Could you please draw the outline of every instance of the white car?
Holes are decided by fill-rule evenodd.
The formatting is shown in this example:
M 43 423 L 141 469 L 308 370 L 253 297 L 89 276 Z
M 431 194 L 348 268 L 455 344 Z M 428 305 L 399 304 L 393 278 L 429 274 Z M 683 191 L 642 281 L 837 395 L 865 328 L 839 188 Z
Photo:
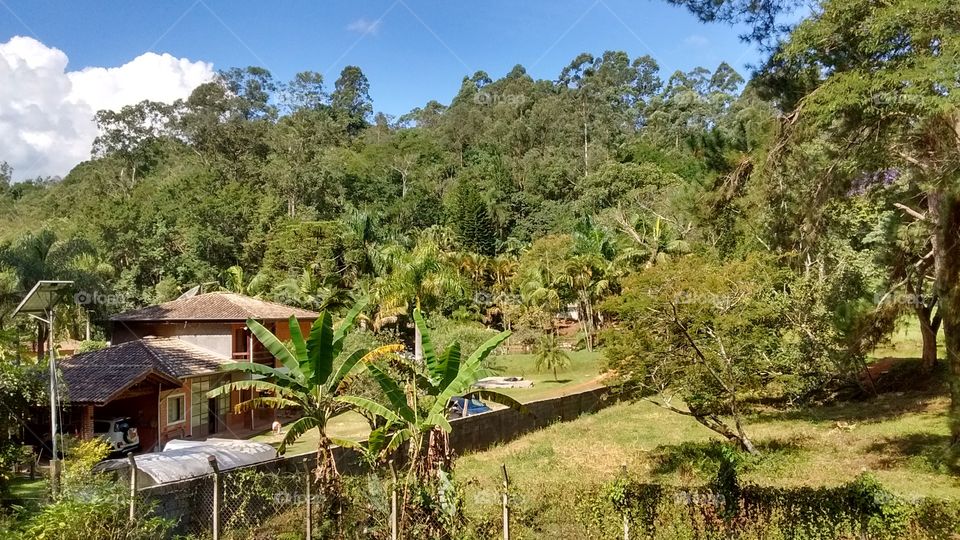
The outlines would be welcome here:
M 94 436 L 101 438 L 108 443 L 112 454 L 125 454 L 139 449 L 140 443 L 137 431 L 129 417 L 119 417 L 111 419 L 94 419 Z

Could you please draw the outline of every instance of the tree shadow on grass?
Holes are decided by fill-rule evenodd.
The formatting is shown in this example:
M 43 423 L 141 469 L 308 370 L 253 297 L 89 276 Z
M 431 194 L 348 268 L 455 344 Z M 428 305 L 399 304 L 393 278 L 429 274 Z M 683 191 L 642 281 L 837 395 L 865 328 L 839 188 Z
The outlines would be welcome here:
M 545 380 L 540 382 L 541 385 L 550 384 L 557 385 L 564 384 L 572 382 L 572 379 L 558 379 L 560 380 L 548 379 L 550 380 Z
M 877 456 L 877 465 L 881 468 L 893 468 L 903 466 L 924 472 L 947 473 L 960 474 L 960 468 L 949 447 L 950 437 L 946 435 L 942 435 L 920 432 L 883 438 L 867 447 L 867 452 Z
M 788 410 L 768 410 L 752 415 L 752 422 L 779 421 L 834 422 L 838 421 L 857 422 L 876 422 L 896 419 L 905 416 L 927 412 L 931 400 L 942 396 L 939 392 L 925 392 L 914 391 L 894 394 L 882 394 L 874 398 L 822 406 Z
M 730 443 L 717 440 L 700 442 L 687 441 L 677 445 L 660 445 L 649 453 L 653 465 L 651 473 L 659 475 L 675 473 L 687 474 L 694 473 L 704 477 L 714 477 L 730 448 Z M 760 454 L 755 456 L 739 452 L 739 468 L 743 472 L 759 469 L 775 470 L 784 464 L 800 459 L 807 449 L 806 444 L 807 438 L 797 437 L 756 440 L 755 445 Z

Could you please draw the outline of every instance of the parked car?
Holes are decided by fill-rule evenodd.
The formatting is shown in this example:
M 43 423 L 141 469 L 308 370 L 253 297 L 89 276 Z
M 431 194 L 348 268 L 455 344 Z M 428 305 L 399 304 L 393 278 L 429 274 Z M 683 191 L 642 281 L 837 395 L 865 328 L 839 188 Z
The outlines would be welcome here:
M 491 408 L 479 400 L 475 399 L 468 399 L 458 396 L 450 399 L 447 409 L 447 418 L 450 419 L 460 418 L 466 416 L 471 416 L 491 411 Z M 464 407 L 466 407 L 466 412 L 464 415 Z
M 94 436 L 102 438 L 110 445 L 111 454 L 124 454 L 138 450 L 140 447 L 140 441 L 138 436 L 137 429 L 129 417 L 118 417 L 111 419 L 94 419 Z

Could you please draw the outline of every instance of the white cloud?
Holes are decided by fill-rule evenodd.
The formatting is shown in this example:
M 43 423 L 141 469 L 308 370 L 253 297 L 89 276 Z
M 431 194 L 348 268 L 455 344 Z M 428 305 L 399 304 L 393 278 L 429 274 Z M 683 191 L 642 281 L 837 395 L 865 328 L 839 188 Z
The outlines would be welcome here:
M 381 20 L 370 21 L 364 18 L 361 18 L 350 23 L 346 28 L 347 30 L 361 34 L 371 34 L 376 35 L 379 31 L 381 27 Z
M 215 75 L 211 63 L 176 58 L 168 54 L 146 53 L 119 67 L 94 67 L 72 72 L 67 70 L 68 57 L 61 51 L 28 37 L 15 36 L 5 43 L 0 43 L 0 161 L 6 161 L 14 167 L 15 177 L 21 179 L 44 175 L 64 175 L 76 164 L 89 158 L 92 141 L 98 135 L 93 116 L 98 109 L 115 109 L 147 99 L 168 102 L 187 96 L 198 85 L 211 79 Z
M 708 38 L 701 35 L 694 34 L 689 36 L 684 39 L 684 44 L 694 47 L 706 47 L 710 43 Z

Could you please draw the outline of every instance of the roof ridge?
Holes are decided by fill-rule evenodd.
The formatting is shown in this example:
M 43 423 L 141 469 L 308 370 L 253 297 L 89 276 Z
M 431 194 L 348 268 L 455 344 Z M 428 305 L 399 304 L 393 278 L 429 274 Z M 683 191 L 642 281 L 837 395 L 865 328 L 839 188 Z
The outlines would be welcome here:
M 247 319 L 251 319 L 256 318 L 256 314 L 252 313 L 247 307 L 238 302 L 239 298 L 237 297 L 247 298 L 251 298 L 244 295 L 240 295 L 231 291 L 227 291 L 224 297 L 232 304 L 238 308 L 247 315 Z
M 135 341 L 135 342 L 140 343 L 143 348 L 154 360 L 154 367 L 160 370 L 165 374 L 174 378 L 178 378 L 172 373 L 160 358 L 147 344 L 145 338 L 142 338 Z

